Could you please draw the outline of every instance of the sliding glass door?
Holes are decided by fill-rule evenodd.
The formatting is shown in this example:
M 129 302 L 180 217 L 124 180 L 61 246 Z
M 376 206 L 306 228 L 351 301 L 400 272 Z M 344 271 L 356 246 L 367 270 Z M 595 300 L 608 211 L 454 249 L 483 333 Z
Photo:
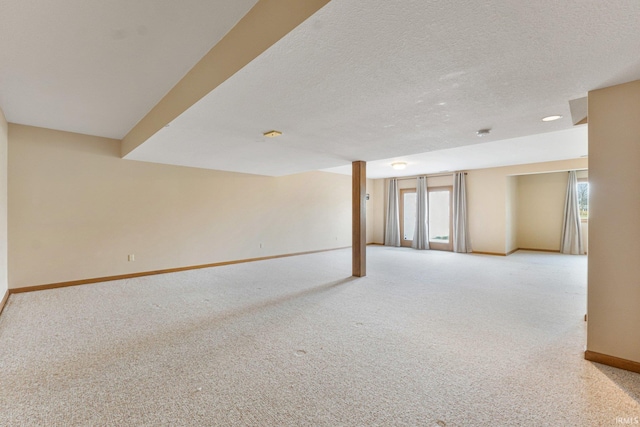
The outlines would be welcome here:
M 431 249 L 453 251 L 452 208 L 452 187 L 448 186 L 446 187 L 438 187 L 428 188 L 428 221 L 429 244 Z M 399 194 L 401 246 L 411 247 L 412 242 L 415 229 L 416 213 L 416 189 L 402 189 Z

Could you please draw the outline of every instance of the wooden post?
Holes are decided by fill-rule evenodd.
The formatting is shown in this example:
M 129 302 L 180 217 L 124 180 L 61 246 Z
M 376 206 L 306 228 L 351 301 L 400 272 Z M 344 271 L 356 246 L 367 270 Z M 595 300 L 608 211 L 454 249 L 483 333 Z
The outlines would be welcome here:
M 362 277 L 366 276 L 366 162 L 362 161 L 354 161 L 352 164 L 352 267 L 352 272 L 354 277 Z

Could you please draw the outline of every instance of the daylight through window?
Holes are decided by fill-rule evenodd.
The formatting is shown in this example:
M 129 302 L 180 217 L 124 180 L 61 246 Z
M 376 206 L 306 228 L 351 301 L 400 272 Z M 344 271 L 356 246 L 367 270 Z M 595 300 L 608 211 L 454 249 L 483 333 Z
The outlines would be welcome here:
M 588 210 L 589 188 L 589 182 L 578 182 L 577 186 L 578 198 L 578 204 L 580 213 L 580 217 L 583 221 L 588 219 Z

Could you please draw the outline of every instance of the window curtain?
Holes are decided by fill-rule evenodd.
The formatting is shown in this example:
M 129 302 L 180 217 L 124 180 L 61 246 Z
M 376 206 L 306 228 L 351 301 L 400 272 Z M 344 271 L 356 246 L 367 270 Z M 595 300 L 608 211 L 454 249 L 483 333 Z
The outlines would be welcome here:
M 577 188 L 577 180 L 576 171 L 570 171 L 568 180 L 565 203 L 561 243 L 560 249 L 561 253 L 568 254 L 584 254 L 581 222 L 579 210 Z
M 453 246 L 454 252 L 471 253 L 472 251 L 469 234 L 467 215 L 466 182 L 466 174 L 461 172 L 456 172 L 454 175 L 453 198 Z
M 426 177 L 418 177 L 416 185 L 416 219 L 413 239 L 412 242 L 412 248 L 417 249 L 429 249 L 428 234 L 427 211 L 427 184 Z
M 397 247 L 401 246 L 399 220 L 398 190 L 397 179 L 394 178 L 389 180 L 387 210 L 384 245 Z

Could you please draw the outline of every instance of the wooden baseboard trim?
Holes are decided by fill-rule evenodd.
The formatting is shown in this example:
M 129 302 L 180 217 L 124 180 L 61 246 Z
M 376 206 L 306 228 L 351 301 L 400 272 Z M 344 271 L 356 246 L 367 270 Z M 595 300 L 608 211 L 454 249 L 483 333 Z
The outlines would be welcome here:
M 8 300 L 10 294 L 10 290 L 7 290 L 4 295 L 1 301 L 0 302 L 0 314 L 1 314 Z
M 508 254 L 503 253 L 489 252 L 481 251 L 477 251 L 473 250 L 472 253 L 475 254 L 487 255 L 500 256 L 505 256 Z
M 584 356 L 586 360 L 610 366 L 629 371 L 637 373 L 640 373 L 640 363 L 628 360 L 595 352 L 587 350 Z
M 134 278 L 146 276 L 170 273 L 199 269 L 216 267 L 243 263 L 267 260 L 332 251 L 350 248 L 350 246 L 345 247 L 301 252 L 261 257 L 237 260 L 214 263 L 150 271 L 111 276 L 70 281 L 47 284 L 25 287 L 9 289 L 8 294 L 20 293 L 45 290 L 66 287 L 82 285 L 102 282 Z
M 534 251 L 552 253 L 560 253 L 560 251 L 558 250 L 539 249 L 525 248 L 517 248 L 505 253 L 489 252 L 483 251 L 479 251 L 473 250 L 473 254 L 489 255 L 502 256 L 507 256 L 521 250 L 526 251 Z

